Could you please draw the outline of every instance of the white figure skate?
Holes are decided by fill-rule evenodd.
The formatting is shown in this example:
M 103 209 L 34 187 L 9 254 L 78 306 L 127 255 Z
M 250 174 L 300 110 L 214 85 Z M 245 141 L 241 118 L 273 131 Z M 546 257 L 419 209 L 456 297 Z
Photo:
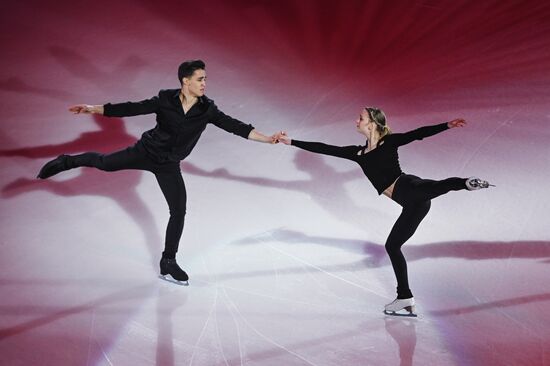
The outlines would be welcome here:
M 417 317 L 417 314 L 415 312 L 415 301 L 413 297 L 406 299 L 396 299 L 392 302 L 386 305 L 385 306 L 384 312 L 386 315 L 397 316 L 413 317 Z M 404 310 L 408 313 L 400 313 L 401 310 Z
M 495 186 L 486 181 L 478 178 L 476 177 L 471 177 L 466 180 L 466 186 L 468 190 L 477 190 L 487 188 L 490 186 L 494 187 Z

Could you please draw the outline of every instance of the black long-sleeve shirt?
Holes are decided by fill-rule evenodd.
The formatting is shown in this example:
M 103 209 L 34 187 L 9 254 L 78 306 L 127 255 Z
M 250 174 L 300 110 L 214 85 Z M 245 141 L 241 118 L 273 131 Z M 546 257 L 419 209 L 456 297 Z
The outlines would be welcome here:
M 154 128 L 143 133 L 140 141 L 146 150 L 158 163 L 179 162 L 190 154 L 208 123 L 212 123 L 218 127 L 247 139 L 249 134 L 254 129 L 252 125 L 244 123 L 225 114 L 217 108 L 213 101 L 205 96 L 200 97 L 197 103 L 185 114 L 179 97 L 180 89 L 160 90 L 157 96 L 138 102 L 129 102 L 113 104 L 109 103 L 104 105 L 104 116 L 123 117 L 156 113 L 156 123 Z
M 447 123 L 441 123 L 441 124 L 423 127 L 404 133 L 395 133 L 386 135 L 378 142 L 377 147 L 370 151 L 366 152 L 368 145 L 335 146 L 317 142 L 308 142 L 296 140 L 292 140 L 292 145 L 311 152 L 334 156 L 354 161 L 358 163 L 369 180 L 380 194 L 394 182 L 403 172 L 400 167 L 398 153 L 398 147 L 409 143 L 415 140 L 421 140 L 426 137 L 434 135 L 448 129 Z

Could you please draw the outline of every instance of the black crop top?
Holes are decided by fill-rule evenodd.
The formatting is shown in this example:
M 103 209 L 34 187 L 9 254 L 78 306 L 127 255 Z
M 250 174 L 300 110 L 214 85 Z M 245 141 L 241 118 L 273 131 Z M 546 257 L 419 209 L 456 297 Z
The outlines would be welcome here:
M 348 146 L 335 146 L 317 142 L 307 142 L 292 139 L 292 145 L 311 152 L 334 156 L 354 161 L 360 165 L 364 173 L 376 189 L 379 195 L 394 182 L 403 172 L 399 164 L 398 153 L 398 147 L 409 143 L 415 140 L 421 140 L 426 137 L 434 135 L 448 129 L 447 122 L 436 125 L 422 127 L 405 133 L 393 133 L 385 136 L 378 142 L 377 147 L 370 151 L 365 153 L 367 146 L 354 145 Z

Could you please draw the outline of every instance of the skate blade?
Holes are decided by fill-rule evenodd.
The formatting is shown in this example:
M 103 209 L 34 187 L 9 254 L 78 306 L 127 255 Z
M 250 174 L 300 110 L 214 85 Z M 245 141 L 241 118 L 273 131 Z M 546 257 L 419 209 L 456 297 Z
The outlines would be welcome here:
M 385 315 L 400 317 L 409 317 L 414 318 L 418 317 L 418 315 L 414 313 L 410 312 L 404 313 L 394 312 L 385 310 L 383 311 Z
M 159 278 L 165 281 L 176 284 L 182 286 L 189 286 L 189 282 L 187 281 L 181 281 L 174 279 L 171 275 L 167 274 L 169 275 L 159 275 Z
M 417 315 L 415 312 L 416 308 L 413 304 L 413 306 L 407 306 L 397 312 L 396 311 L 392 311 L 384 310 L 384 314 L 392 316 L 411 317 L 417 317 Z M 401 311 L 407 311 L 405 312 L 399 312 Z

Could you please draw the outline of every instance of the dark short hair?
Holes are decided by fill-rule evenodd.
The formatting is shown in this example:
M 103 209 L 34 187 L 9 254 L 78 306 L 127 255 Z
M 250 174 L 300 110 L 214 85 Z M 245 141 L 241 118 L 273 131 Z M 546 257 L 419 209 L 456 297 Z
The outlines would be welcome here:
M 205 70 L 205 63 L 201 60 L 187 60 L 180 64 L 179 68 L 178 69 L 178 77 L 181 84 L 184 77 L 188 77 L 192 76 L 196 69 L 197 70 Z

